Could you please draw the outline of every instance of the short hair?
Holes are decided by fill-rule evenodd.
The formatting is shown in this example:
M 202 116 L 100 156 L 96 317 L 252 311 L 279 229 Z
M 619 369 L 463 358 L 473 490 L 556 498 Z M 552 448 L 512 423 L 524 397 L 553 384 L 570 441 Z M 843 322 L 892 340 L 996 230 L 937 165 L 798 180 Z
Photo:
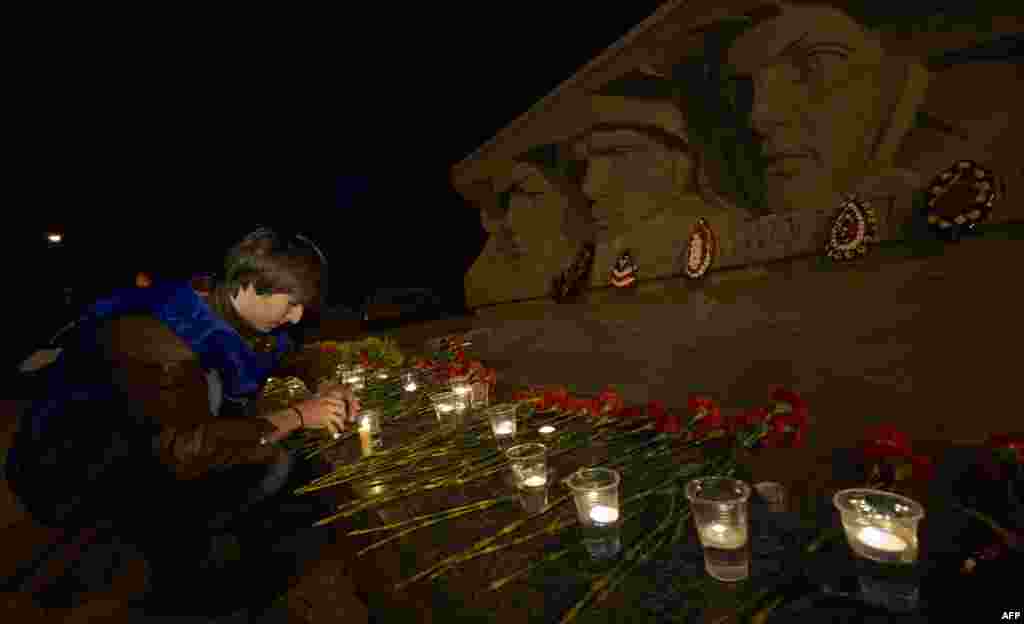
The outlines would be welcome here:
M 232 294 L 251 285 L 259 295 L 289 294 L 305 307 L 320 307 L 326 299 L 327 283 L 327 261 L 320 249 L 308 238 L 300 234 L 284 234 L 268 228 L 260 228 L 245 237 L 228 251 L 225 258 L 224 282 Z

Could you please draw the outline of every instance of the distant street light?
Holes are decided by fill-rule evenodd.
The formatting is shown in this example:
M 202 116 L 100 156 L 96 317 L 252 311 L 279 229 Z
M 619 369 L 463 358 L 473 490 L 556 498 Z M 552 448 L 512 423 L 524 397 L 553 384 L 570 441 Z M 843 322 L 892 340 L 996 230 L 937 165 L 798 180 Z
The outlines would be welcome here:
M 49 243 L 56 245 L 61 243 L 63 239 L 62 235 L 59 233 L 54 233 L 52 232 L 47 234 L 46 238 Z

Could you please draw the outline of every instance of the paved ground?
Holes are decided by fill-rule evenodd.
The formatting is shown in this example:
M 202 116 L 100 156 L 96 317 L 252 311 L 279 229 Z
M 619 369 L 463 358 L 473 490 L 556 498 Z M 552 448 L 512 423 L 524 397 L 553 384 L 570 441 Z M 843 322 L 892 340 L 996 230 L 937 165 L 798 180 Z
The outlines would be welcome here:
M 418 347 L 428 338 L 473 327 L 484 331 L 474 339 L 474 353 L 496 367 L 505 383 L 566 383 L 581 391 L 595 391 L 614 383 L 632 403 L 657 398 L 672 406 L 683 406 L 690 390 L 716 394 L 726 406 L 739 407 L 763 402 L 769 384 L 787 384 L 802 393 L 811 406 L 811 443 L 829 449 L 849 444 L 867 424 L 883 420 L 895 422 L 916 439 L 982 440 L 991 432 L 1024 430 L 1019 403 L 1022 326 L 1019 263 L 1024 246 L 1017 240 L 980 240 L 949 247 L 943 255 L 924 259 L 868 262 L 852 270 L 821 272 L 812 261 L 794 263 L 754 280 L 728 279 L 709 283 L 705 290 L 674 297 L 675 303 L 644 304 L 633 298 L 596 306 L 531 306 L 406 328 L 395 334 L 403 345 Z M 301 580 L 285 602 L 295 617 L 311 621 L 364 621 L 367 613 L 353 596 L 350 577 L 328 563 Z M 91 596 L 75 612 L 43 613 L 20 596 L 3 597 L 26 614 L 17 621 L 116 619 L 125 597 L 140 589 L 144 563 L 130 558 L 122 563 L 110 588 Z M 0 526 L 9 527 L 4 532 L 3 576 L 48 535 L 25 520 L 6 489 L 0 491 Z M 8 401 L 2 408 L 0 448 L 6 449 L 17 405 Z

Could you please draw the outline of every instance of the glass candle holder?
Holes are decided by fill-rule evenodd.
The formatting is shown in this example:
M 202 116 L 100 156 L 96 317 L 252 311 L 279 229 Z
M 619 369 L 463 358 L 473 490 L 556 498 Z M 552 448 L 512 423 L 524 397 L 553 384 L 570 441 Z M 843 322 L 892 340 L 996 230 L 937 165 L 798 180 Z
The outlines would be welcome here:
M 449 384 L 451 391 L 457 394 L 460 399 L 465 403 L 467 408 L 470 406 L 472 399 L 472 387 L 468 380 L 468 377 L 454 377 L 450 379 Z
M 420 385 L 420 378 L 415 370 L 408 370 L 401 375 L 401 385 L 404 391 L 408 393 L 416 392 Z
M 544 425 L 538 429 L 538 433 L 541 439 L 544 443 L 548 444 L 554 441 L 557 435 L 557 431 L 555 427 L 551 425 Z
M 832 501 L 839 511 L 848 543 L 855 554 L 866 559 L 882 563 L 907 564 L 914 563 L 918 556 L 918 525 L 924 514 L 923 506 L 908 498 L 885 491 L 855 488 L 843 490 L 835 494 Z
M 358 430 L 360 438 L 361 449 L 364 456 L 368 456 L 382 447 L 381 432 L 379 413 L 375 410 L 362 410 L 358 416 Z
M 785 486 L 780 483 L 774 482 L 761 482 L 754 485 L 754 489 L 758 494 L 767 504 L 769 511 L 776 512 L 785 512 L 787 508 L 788 495 Z
M 566 484 L 572 491 L 585 546 L 593 559 L 607 559 L 616 557 L 621 551 L 621 513 L 619 500 L 620 476 L 618 472 L 603 468 L 584 468 L 575 472 L 566 480 Z
M 490 402 L 490 385 L 485 381 L 476 381 L 471 384 L 471 407 L 474 409 L 481 409 L 487 407 Z
M 703 548 L 706 570 L 711 577 L 724 582 L 737 582 L 749 578 L 750 558 L 748 505 L 751 489 L 744 481 L 720 477 L 707 477 L 688 481 L 685 491 L 690 504 L 698 535 Z
M 516 419 L 517 405 L 512 403 L 505 403 L 488 408 L 485 413 L 489 421 L 498 447 L 503 449 L 509 447 L 515 438 L 516 432 Z
M 547 503 L 548 480 L 546 456 L 547 448 L 542 444 L 530 443 L 511 447 L 506 452 L 506 456 L 509 460 L 515 484 L 518 490 L 523 508 L 530 513 L 535 513 L 541 510 Z
M 460 409 L 460 406 L 464 406 L 464 402 L 453 392 L 441 392 L 430 395 L 430 399 L 433 405 L 440 425 L 444 428 L 454 428 L 458 425 L 462 412 L 464 408 Z
M 365 382 L 365 369 L 361 366 L 352 366 L 340 365 L 338 368 L 338 376 L 340 381 L 354 390 L 360 390 L 364 388 Z

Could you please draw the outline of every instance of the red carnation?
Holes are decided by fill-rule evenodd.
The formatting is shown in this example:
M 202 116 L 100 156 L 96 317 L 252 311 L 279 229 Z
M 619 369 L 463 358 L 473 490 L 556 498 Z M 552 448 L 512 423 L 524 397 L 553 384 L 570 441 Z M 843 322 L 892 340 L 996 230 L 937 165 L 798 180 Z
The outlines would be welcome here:
M 601 405 L 601 411 L 612 416 L 618 415 L 624 407 L 624 402 L 620 395 L 610 387 L 598 394 L 598 400 Z
M 543 392 L 540 408 L 542 410 L 548 409 L 556 407 L 562 410 L 567 410 L 569 398 L 568 391 L 562 387 L 557 387 Z
M 991 435 L 987 443 L 989 447 L 996 451 L 1001 451 L 1000 456 L 1014 463 L 1024 463 L 1024 435 L 1004 434 Z
M 771 416 L 767 409 L 762 407 L 748 409 L 741 412 L 732 417 L 729 424 L 732 430 L 738 430 L 760 425 L 769 420 Z
M 916 480 L 927 481 L 931 479 L 934 475 L 935 469 L 931 458 L 923 455 L 913 455 L 909 458 L 912 465 L 912 478 Z
M 877 459 L 887 457 L 906 457 L 912 455 L 907 436 L 893 425 L 883 424 L 868 429 L 860 447 L 865 457 Z
M 671 433 L 673 434 L 682 432 L 682 424 L 680 416 L 675 413 L 671 413 L 667 411 L 662 403 L 658 401 L 651 401 L 647 406 L 648 415 L 654 417 L 656 430 L 663 433 Z
M 624 407 L 619 413 L 618 416 L 623 419 L 631 419 L 640 418 L 643 414 L 643 410 L 636 406 Z

